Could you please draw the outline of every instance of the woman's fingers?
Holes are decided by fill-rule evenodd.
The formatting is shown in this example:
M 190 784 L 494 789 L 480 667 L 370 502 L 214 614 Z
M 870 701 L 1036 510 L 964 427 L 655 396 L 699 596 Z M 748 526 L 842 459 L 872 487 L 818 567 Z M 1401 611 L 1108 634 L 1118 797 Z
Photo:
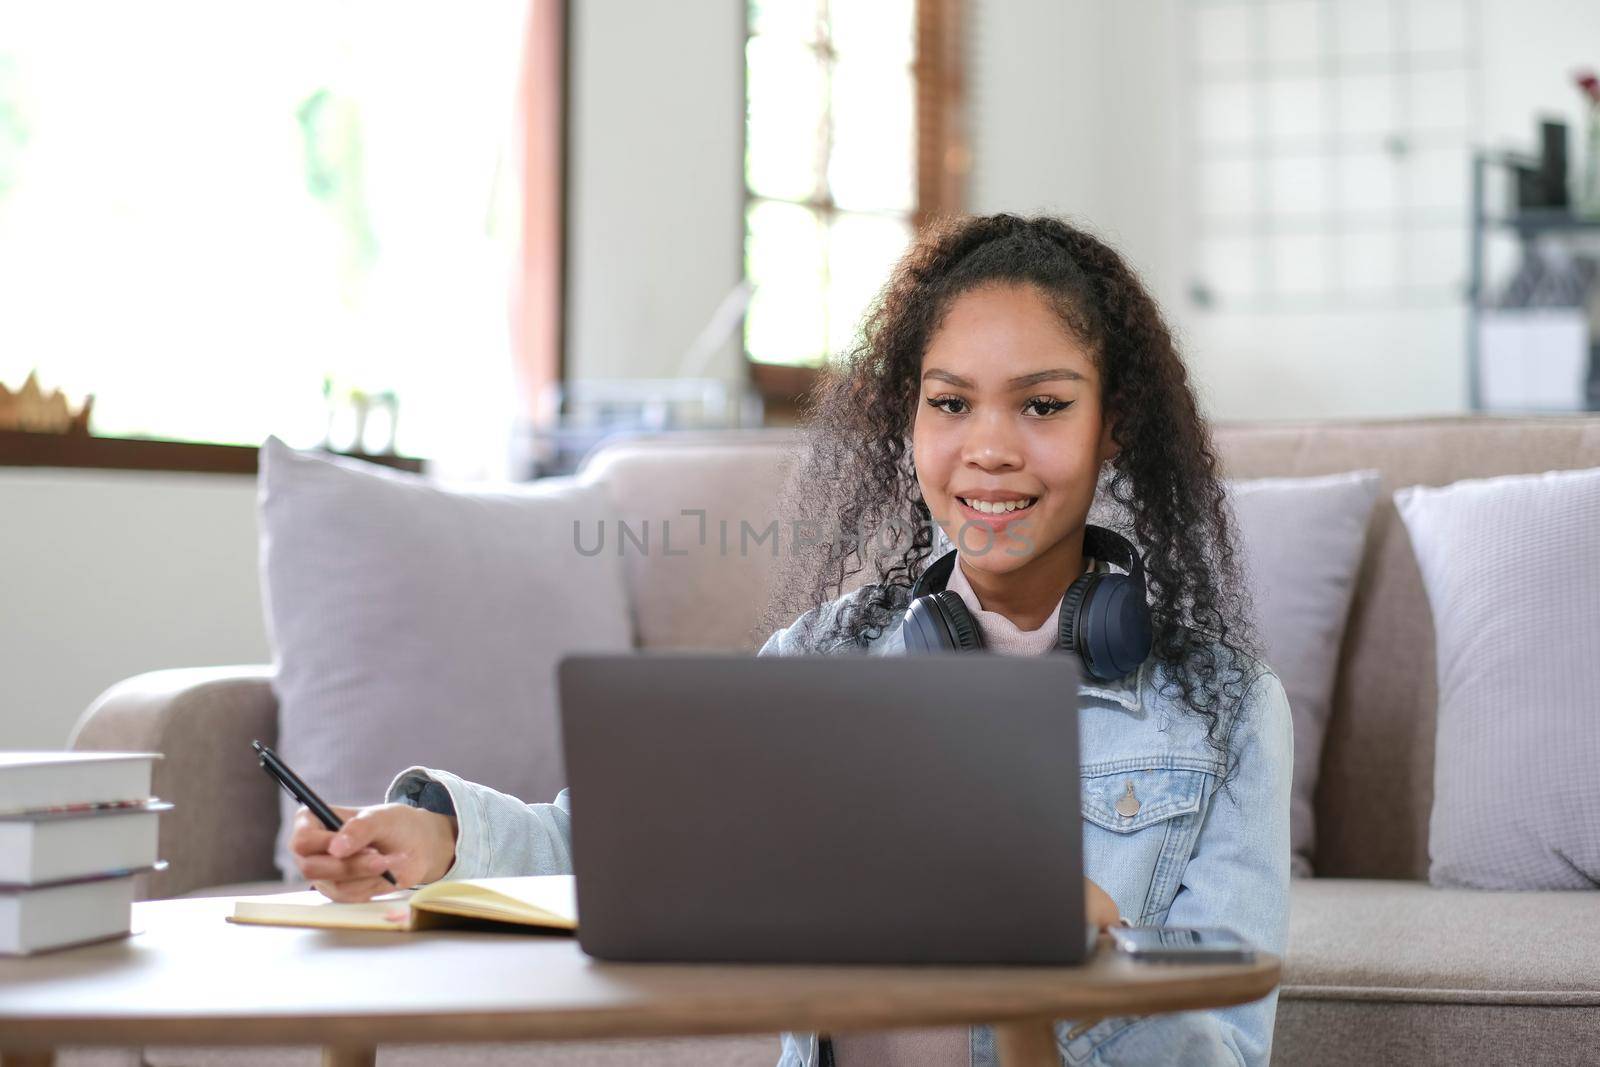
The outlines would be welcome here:
M 392 891 L 396 888 L 380 877 L 341 882 L 317 881 L 313 883 L 313 887 L 334 901 L 345 903 L 365 902 L 376 896 Z
M 292 851 L 300 855 L 310 855 L 326 852 L 335 832 L 327 829 L 307 807 L 301 806 L 295 812 L 289 845 Z M 342 820 L 349 820 L 359 809 L 331 805 L 331 810 Z
M 341 859 L 324 854 L 297 857 L 297 862 L 302 875 L 308 879 L 336 882 L 343 882 L 380 876 L 380 872 L 389 869 L 389 859 L 374 849 L 367 849 L 355 855 Z
M 1084 881 L 1085 893 L 1086 918 L 1089 923 L 1102 930 L 1109 926 L 1117 924 L 1120 920 L 1120 912 L 1114 900 L 1100 887 L 1094 882 L 1086 877 Z
M 344 823 L 338 832 L 327 831 L 304 807 L 297 812 L 290 842 L 296 866 L 305 879 L 334 885 L 379 877 L 387 870 L 399 885 L 412 885 L 441 877 L 450 867 L 454 854 L 456 827 L 453 819 L 397 802 L 357 809 L 335 808 Z M 380 893 L 394 887 L 386 880 Z
M 363 847 L 337 857 L 329 852 L 339 834 L 326 828 L 305 806 L 296 811 L 290 839 L 290 848 L 302 877 L 340 891 L 340 895 L 324 891 L 333 899 L 346 899 L 344 895 L 350 886 L 372 882 L 385 888 L 374 892 L 392 889 L 392 885 L 381 878 L 381 872 L 390 869 L 390 861 L 376 847 Z M 331 805 L 331 810 L 347 825 L 359 815 L 361 809 Z M 363 896 L 349 899 L 366 899 L 374 894 L 370 892 Z

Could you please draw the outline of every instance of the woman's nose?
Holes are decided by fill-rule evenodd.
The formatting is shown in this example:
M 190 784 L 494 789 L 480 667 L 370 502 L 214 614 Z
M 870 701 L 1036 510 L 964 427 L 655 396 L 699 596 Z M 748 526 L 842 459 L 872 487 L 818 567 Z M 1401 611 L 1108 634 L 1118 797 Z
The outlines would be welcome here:
M 1007 469 L 1021 466 L 1020 446 L 1013 429 L 1005 418 L 993 415 L 976 419 L 969 423 L 969 429 L 963 444 L 963 461 L 985 470 Z

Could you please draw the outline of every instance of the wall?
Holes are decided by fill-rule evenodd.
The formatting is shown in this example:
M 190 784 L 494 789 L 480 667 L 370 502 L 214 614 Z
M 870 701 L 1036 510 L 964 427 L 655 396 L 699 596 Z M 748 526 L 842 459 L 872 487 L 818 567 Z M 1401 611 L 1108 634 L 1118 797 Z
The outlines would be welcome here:
M 1200 311 L 1185 294 L 1191 275 L 1184 0 L 1136 0 L 1115 4 L 1037 0 L 976 0 L 972 71 L 975 141 L 972 210 L 1056 211 L 1083 218 L 1127 255 L 1162 303 L 1184 346 L 1202 402 L 1214 417 L 1251 419 L 1389 416 L 1454 412 L 1466 408 L 1465 311 L 1459 306 L 1238 314 Z M 1480 0 L 1483 139 L 1492 146 L 1532 147 L 1536 113 L 1563 114 L 1577 131 L 1580 107 L 1569 73 L 1579 65 L 1600 65 L 1600 5 L 1576 0 Z
M 1099 164 L 1107 124 L 1100 121 L 1102 77 L 1098 53 L 1104 17 L 1096 0 L 972 0 L 966 42 L 970 120 L 968 133 L 973 160 L 968 192 L 972 209 L 981 213 L 1006 210 L 1024 213 L 1055 210 L 1086 222 L 1105 215 L 1105 168 Z
M 568 315 L 568 378 L 677 376 L 685 352 L 725 296 L 742 278 L 743 3 L 739 0 L 710 0 L 681 4 L 626 0 L 585 0 L 571 5 Z M 735 382 L 743 379 L 741 348 L 730 341 L 717 352 L 705 374 Z
M 270 662 L 258 584 L 254 478 L 240 476 L 0 468 L 0 749 L 63 747 L 77 717 L 97 695 L 119 680 L 144 671 L 171 667 Z

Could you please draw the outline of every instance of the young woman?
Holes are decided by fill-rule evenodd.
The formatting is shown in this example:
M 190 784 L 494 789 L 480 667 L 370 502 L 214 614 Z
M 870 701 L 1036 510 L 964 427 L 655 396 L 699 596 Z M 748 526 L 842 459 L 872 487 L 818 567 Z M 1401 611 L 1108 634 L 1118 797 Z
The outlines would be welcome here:
M 925 234 L 903 259 L 866 324 L 863 342 L 819 392 L 800 499 L 843 535 L 812 556 L 805 613 L 769 638 L 760 654 L 851 652 L 903 654 L 920 643 L 904 627 L 913 586 L 942 555 L 934 542 L 948 540 L 956 552 L 943 586 L 966 608 L 985 648 L 1005 654 L 1062 654 L 1059 618 L 1075 606 L 1081 575 L 1109 572 L 1118 535 L 1090 523 L 1091 507 L 1102 510 L 1143 560 L 1151 645 L 1142 662 L 1112 665 L 1090 653 L 1078 693 L 1062 697 L 1063 708 L 1079 707 L 1085 867 L 1091 922 L 1232 927 L 1268 951 L 1283 952 L 1288 908 L 1291 727 L 1286 697 L 1276 675 L 1256 658 L 1228 512 L 1210 441 L 1173 342 L 1152 299 L 1116 252 L 1059 219 L 998 216 L 962 219 Z M 377 873 L 388 868 L 404 886 L 445 878 L 568 871 L 568 795 L 533 806 L 442 771 L 415 767 L 397 776 L 383 805 L 340 812 L 351 820 L 336 837 L 301 812 L 292 842 L 303 874 L 336 900 L 365 899 L 388 888 Z M 1270 1056 L 1276 996 L 1224 1010 L 1058 1024 L 1058 1043 L 1065 1063 L 1265 1063 Z M 978 1029 L 819 1040 L 815 1035 L 784 1035 L 780 1066 L 995 1063 L 991 1032 Z M 872 580 L 841 594 L 870 561 Z

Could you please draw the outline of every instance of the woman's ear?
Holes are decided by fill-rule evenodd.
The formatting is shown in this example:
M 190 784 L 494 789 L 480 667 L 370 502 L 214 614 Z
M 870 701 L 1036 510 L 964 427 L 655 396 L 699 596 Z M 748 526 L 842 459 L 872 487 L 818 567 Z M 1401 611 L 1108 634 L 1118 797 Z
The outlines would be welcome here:
M 1104 421 L 1097 451 L 1098 461 L 1102 467 L 1120 452 L 1120 447 L 1113 438 L 1115 419 L 1108 416 Z

